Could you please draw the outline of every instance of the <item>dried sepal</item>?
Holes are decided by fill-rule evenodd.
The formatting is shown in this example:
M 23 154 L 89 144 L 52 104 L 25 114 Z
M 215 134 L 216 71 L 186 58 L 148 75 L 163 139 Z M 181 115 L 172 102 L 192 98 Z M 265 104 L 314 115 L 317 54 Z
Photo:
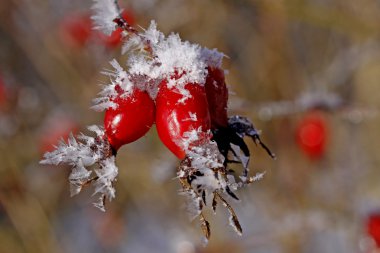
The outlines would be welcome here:
M 253 139 L 254 143 L 260 145 L 268 154 L 271 158 L 276 159 L 276 155 L 261 141 L 260 136 L 260 132 L 254 127 L 252 123 L 248 118 L 236 115 L 231 117 L 228 120 L 229 128 L 233 129 L 242 139 L 246 136 L 250 137 Z
M 239 187 L 237 187 L 235 181 L 227 175 L 228 172 L 226 168 L 223 164 L 223 157 L 220 153 L 215 142 L 211 141 L 206 141 L 195 147 L 191 147 L 187 152 L 187 157 L 181 162 L 177 173 L 184 191 L 188 193 L 188 196 L 192 197 L 193 203 L 193 214 L 198 215 L 201 222 L 201 229 L 207 240 L 210 236 L 210 225 L 202 213 L 203 205 L 206 205 L 206 194 L 212 194 L 213 198 L 211 204 L 212 209 L 215 214 L 217 204 L 219 200 L 227 209 L 230 215 L 230 225 L 233 226 L 236 232 L 241 236 L 242 229 L 234 210 L 230 204 L 222 197 L 220 193 L 225 193 L 233 198 L 238 199 L 236 195 L 232 192 Z
M 213 194 L 212 205 L 212 209 L 214 213 L 215 214 L 216 214 L 216 210 L 217 204 L 216 196 L 217 195 Z
M 229 213 L 229 224 L 233 227 L 235 231 L 238 235 L 242 235 L 242 228 L 235 212 L 231 205 L 217 192 L 215 192 L 215 196 L 221 201 L 224 207 L 226 207 Z
M 210 225 L 208 221 L 206 220 L 202 214 L 200 216 L 201 225 L 201 229 L 206 239 L 209 240 L 209 239 L 211 235 Z

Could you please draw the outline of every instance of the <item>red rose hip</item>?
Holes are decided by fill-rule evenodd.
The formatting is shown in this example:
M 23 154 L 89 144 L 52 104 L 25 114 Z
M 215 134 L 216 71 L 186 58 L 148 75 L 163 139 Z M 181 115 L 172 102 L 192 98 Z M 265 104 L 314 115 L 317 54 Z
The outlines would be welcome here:
M 225 81 L 224 71 L 220 68 L 208 67 L 208 73 L 206 77 L 205 89 L 208 103 L 211 120 L 211 125 L 212 129 L 217 129 L 222 127 L 224 128 L 228 126 L 227 106 L 228 100 L 228 90 Z
M 179 158 L 182 159 L 186 157 L 186 143 L 185 145 L 186 138 L 185 133 L 193 130 L 197 130 L 201 129 L 203 131 L 198 136 L 207 138 L 211 123 L 208 108 L 207 98 L 204 87 L 197 84 L 189 83 L 183 87 L 189 92 L 189 97 L 185 97 L 180 93 L 176 87 L 170 88 L 167 87 L 167 81 L 162 81 L 157 97 L 156 102 L 157 113 L 156 114 L 156 125 L 158 134 L 161 140 L 167 148 Z
M 155 112 L 155 106 L 154 102 L 150 97 L 147 92 L 134 88 L 132 92 L 125 97 L 120 95 L 112 101 L 118 106 L 115 110 L 111 108 L 106 111 L 104 121 L 104 127 L 110 143 L 113 148 L 117 151 L 122 145 L 130 143 L 145 135 L 151 127 L 154 122 Z
M 316 111 L 315 112 L 311 112 L 305 116 L 299 124 L 296 133 L 297 142 L 302 151 L 311 158 L 314 159 L 320 158 L 324 153 L 326 148 L 326 144 L 328 132 L 327 125 L 324 119 L 322 114 Z

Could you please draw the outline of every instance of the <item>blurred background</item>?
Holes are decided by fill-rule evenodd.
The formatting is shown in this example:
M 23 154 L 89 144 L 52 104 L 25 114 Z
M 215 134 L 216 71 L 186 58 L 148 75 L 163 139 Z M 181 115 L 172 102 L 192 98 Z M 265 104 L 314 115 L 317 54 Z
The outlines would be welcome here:
M 107 212 L 103 213 L 92 206 L 91 190 L 70 199 L 68 176 L 71 168 L 38 165 L 43 153 L 51 150 L 61 137 L 66 138 L 70 132 L 86 132 L 86 125 L 102 124 L 103 114 L 90 111 L 91 101 L 100 90 L 99 84 L 105 79 L 99 72 L 108 67 L 111 59 L 120 57 L 120 33 L 107 37 L 91 30 L 90 11 L 91 1 L 33 0 L 2 0 L 0 7 L 0 252 L 8 253 L 31 252 L 156 252 L 181 253 L 244 252 L 361 253 L 380 252 L 380 172 L 379 110 L 380 104 L 380 1 L 374 0 L 218 0 L 121 0 L 127 20 L 136 26 L 147 27 L 151 19 L 157 20 L 159 29 L 165 33 L 178 32 L 183 39 L 211 48 L 217 48 L 228 56 L 224 61 L 230 92 L 230 113 L 248 116 L 262 132 L 261 138 L 276 154 L 278 159 L 274 161 L 263 151 L 247 139 L 252 153 L 251 173 L 266 172 L 263 179 L 238 192 L 241 202 L 231 202 L 240 218 L 244 233 L 242 237 L 237 236 L 228 224 L 226 209 L 219 207 L 215 216 L 210 210 L 205 212 L 211 223 L 212 236 L 208 246 L 203 248 L 199 223 L 189 221 L 183 208 L 186 199 L 178 195 L 179 183 L 173 179 L 178 161 L 159 141 L 154 128 L 142 139 L 121 149 L 117 158 L 120 173 L 117 182 L 117 198 L 107 206 Z

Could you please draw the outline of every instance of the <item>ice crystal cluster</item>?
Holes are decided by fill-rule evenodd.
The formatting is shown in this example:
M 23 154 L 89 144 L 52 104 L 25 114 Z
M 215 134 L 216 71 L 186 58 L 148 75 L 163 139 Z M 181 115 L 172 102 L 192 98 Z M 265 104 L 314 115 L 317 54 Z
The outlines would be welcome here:
M 165 38 L 163 33 L 158 30 L 156 24 L 153 20 L 148 29 L 140 33 L 136 34 L 132 33 L 127 35 L 128 39 L 123 47 L 124 53 L 128 53 L 128 60 L 125 65 L 125 69 L 115 60 L 110 61 L 114 70 L 102 72 L 111 78 L 111 84 L 105 86 L 98 98 L 94 100 L 94 110 L 103 110 L 110 107 L 114 108 L 115 104 L 112 102 L 112 98 L 116 95 L 114 87 L 118 83 L 123 90 L 127 95 L 132 86 L 148 92 L 152 99 L 155 99 L 158 91 L 158 87 L 162 80 L 168 80 L 168 88 L 176 88 L 179 93 L 183 95 L 182 103 L 190 96 L 188 90 L 184 89 L 185 84 L 191 83 L 198 85 L 204 85 L 207 73 L 206 66 L 217 67 L 221 66 L 224 55 L 215 49 L 211 50 L 206 48 L 203 48 L 196 44 L 192 44 L 187 41 L 182 41 L 178 34 L 171 34 Z

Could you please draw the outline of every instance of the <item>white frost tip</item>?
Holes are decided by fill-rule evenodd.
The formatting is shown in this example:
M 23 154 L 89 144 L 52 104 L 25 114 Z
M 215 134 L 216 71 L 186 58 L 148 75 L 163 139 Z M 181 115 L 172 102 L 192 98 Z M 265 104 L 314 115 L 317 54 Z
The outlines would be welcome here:
M 94 14 L 91 18 L 94 22 L 94 29 L 100 30 L 107 35 L 111 35 L 111 33 L 115 30 L 116 26 L 116 25 L 113 20 L 118 17 L 119 17 L 119 13 L 117 8 L 113 0 L 94 0 L 94 5 L 93 3 L 92 9 L 94 10 Z
M 108 200 L 112 200 L 115 196 L 115 190 L 113 186 L 114 181 L 116 181 L 116 178 L 118 174 L 118 169 L 115 163 L 115 157 L 113 156 L 101 161 L 100 162 L 100 169 L 95 169 L 95 172 L 98 178 L 94 183 L 95 190 L 93 195 L 97 194 L 101 194 L 101 195 L 106 197 Z
M 253 177 L 252 178 L 253 181 L 257 181 L 262 179 L 266 173 L 266 171 L 265 171 L 261 173 L 255 173 L 257 174 Z
M 197 117 L 196 113 L 189 112 L 189 118 L 182 120 L 185 121 L 192 121 L 196 122 L 197 121 Z

